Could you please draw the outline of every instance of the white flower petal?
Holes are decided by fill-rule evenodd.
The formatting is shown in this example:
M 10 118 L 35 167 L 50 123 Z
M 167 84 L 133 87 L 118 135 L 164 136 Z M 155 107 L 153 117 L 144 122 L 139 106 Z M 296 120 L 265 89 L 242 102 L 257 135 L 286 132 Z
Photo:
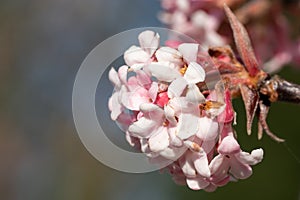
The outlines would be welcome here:
M 153 102 L 154 102 L 157 96 L 158 90 L 158 83 L 156 82 L 152 82 L 151 86 L 148 92 L 149 94 L 149 96 L 152 101 Z
M 125 105 L 123 103 L 124 97 L 127 97 L 127 93 L 129 92 L 127 87 L 124 85 L 122 85 L 119 91 L 119 94 L 118 101 L 121 102 L 122 105 Z
M 178 128 L 178 132 L 177 136 L 181 139 L 183 140 L 195 135 L 198 132 L 199 128 L 199 117 L 193 113 L 182 113 L 179 117 Z
M 194 103 L 198 103 L 198 104 L 202 102 L 205 102 L 205 98 L 203 94 L 200 91 L 198 87 L 194 84 L 190 84 L 187 91 L 186 96 L 188 100 L 189 101 Z
M 114 87 L 120 87 L 121 85 L 121 84 L 118 74 L 114 68 L 112 67 L 109 72 L 108 77 L 109 75 L 109 80 L 113 83 Z
M 126 85 L 129 91 L 133 91 L 139 88 L 140 87 L 138 83 L 137 78 L 134 76 L 132 76 L 128 78 L 127 83 Z
M 188 66 L 188 67 L 184 75 L 184 77 L 188 83 L 189 84 L 195 84 L 199 82 L 203 82 L 205 79 L 205 72 L 201 65 L 195 62 L 191 62 Z
M 171 125 L 176 125 L 177 123 L 177 121 L 175 117 L 175 111 L 169 106 L 171 105 L 167 105 L 164 107 L 165 115 L 166 119 L 170 122 Z
M 215 183 L 224 180 L 228 175 L 228 171 L 230 166 L 229 159 L 225 156 L 220 154 L 216 156 L 212 160 L 209 165 L 210 171 L 212 176 L 211 177 L 211 181 L 213 181 Z
M 168 147 L 163 150 L 164 151 L 159 152 L 160 155 L 168 159 L 175 161 L 186 151 L 186 148 L 181 148 L 171 147 L 173 148 Z
M 179 159 L 179 163 L 184 174 L 188 177 L 196 177 L 196 169 L 195 169 L 193 161 L 192 153 L 193 152 L 187 151 L 185 155 L 184 157 L 183 155 L 183 157 Z
M 204 141 L 216 140 L 215 139 L 218 134 L 218 123 L 210 118 L 206 117 L 203 117 L 199 119 L 199 129 L 196 135 L 197 135 L 197 137 Z
M 124 56 L 125 63 L 129 66 L 133 66 L 135 64 L 142 64 L 148 62 L 150 58 L 149 54 L 142 49 L 142 48 L 136 46 L 132 46 L 127 50 L 125 51 Z
M 170 144 L 176 147 L 181 147 L 183 145 L 183 141 L 178 137 L 176 135 L 176 128 L 177 130 L 176 126 L 172 127 L 169 127 L 168 129 L 170 140 Z
M 153 76 L 157 78 L 159 81 L 163 81 L 170 82 L 181 76 L 181 74 L 177 70 L 170 67 L 162 64 L 163 63 L 152 63 L 148 65 L 147 68 Z
M 142 138 L 149 138 L 156 130 L 158 126 L 157 127 L 157 122 L 151 119 L 143 117 L 140 118 L 140 119 L 129 126 L 128 131 L 131 135 Z
M 183 112 L 196 112 L 192 110 L 198 106 L 192 103 L 187 101 L 186 97 L 174 97 L 169 100 L 168 105 L 174 110 L 176 115 L 178 115 Z M 198 109 L 199 111 L 199 108 Z
M 230 159 L 230 169 L 229 171 L 235 178 L 240 179 L 245 179 L 251 176 L 252 174 L 252 169 L 249 165 L 242 163 L 235 158 L 237 157 L 232 156 Z
M 181 95 L 186 87 L 187 83 L 185 79 L 181 77 L 178 78 L 171 82 L 171 83 L 168 88 L 168 94 L 169 98 L 172 98 L 181 96 Z
M 120 79 L 120 80 L 122 83 L 123 84 L 127 84 L 127 80 L 128 66 L 124 65 L 120 67 L 118 71 L 118 75 Z
M 167 47 L 162 47 L 158 49 L 155 54 L 156 57 L 158 62 L 164 61 L 171 62 L 178 64 L 182 64 L 183 63 L 182 58 L 182 54 L 180 52 L 173 48 Z
M 218 152 L 221 154 L 226 155 L 235 154 L 241 152 L 240 146 L 236 140 L 233 136 L 229 135 L 224 138 L 223 139 L 221 143 L 218 148 Z
M 258 162 L 254 163 L 256 164 L 262 161 L 264 153 L 263 149 L 259 148 L 261 149 L 256 149 L 251 152 L 251 156 Z
M 158 47 L 159 45 L 159 41 L 160 37 L 159 34 L 156 33 L 152 31 L 147 30 L 139 34 L 138 38 L 141 48 L 147 52 L 150 57 L 151 57 Z
M 236 158 L 241 162 L 245 164 L 254 165 L 255 165 L 262 161 L 263 157 L 263 149 L 260 148 L 260 149 L 253 150 L 250 154 L 246 152 L 242 152 L 236 155 Z
M 127 131 L 129 126 L 135 121 L 136 121 L 136 117 L 130 113 L 126 111 L 122 111 L 122 112 L 118 117 L 116 121 L 117 124 L 120 129 L 124 132 L 126 132 Z
M 168 132 L 166 127 L 162 127 L 158 129 L 157 132 L 150 137 L 148 142 L 149 144 L 150 150 L 154 152 L 158 152 L 163 150 L 167 147 L 169 146 L 169 137 Z
M 149 89 L 151 85 L 152 82 L 150 76 L 143 70 L 138 70 L 134 71 L 136 72 L 136 77 L 139 85 L 147 89 Z
M 210 171 L 207 157 L 205 152 L 203 151 L 201 151 L 197 153 L 195 151 L 194 155 L 195 153 L 195 157 L 194 162 L 195 168 L 199 174 L 200 175 L 204 177 L 205 177 L 209 178 L 211 175 Z
M 140 110 L 144 113 L 148 113 L 152 112 L 151 113 L 155 112 L 160 113 L 160 115 L 161 117 L 164 113 L 164 111 L 158 106 L 154 104 L 150 103 L 147 103 L 140 105 Z
M 119 93 L 118 92 L 114 92 L 116 93 L 113 93 L 109 100 L 109 108 L 111 112 L 111 114 L 110 115 L 112 120 L 116 120 L 121 113 L 122 113 L 122 109 L 123 107 L 118 100 L 119 96 L 118 98 Z
M 206 188 L 210 183 L 205 180 L 202 178 L 187 178 L 186 182 L 187 182 L 188 187 L 193 190 L 200 190 Z
M 143 111 L 143 117 L 142 117 L 137 121 L 133 123 L 129 126 L 128 130 L 131 135 L 143 138 L 148 138 L 155 133 L 157 129 L 162 123 L 164 119 L 163 120 L 164 111 L 156 105 L 148 103 L 147 103 L 140 105 L 140 109 L 142 113 Z
M 214 157 L 212 161 L 210 162 L 209 167 L 212 174 L 215 174 L 221 167 L 224 163 L 225 161 L 225 157 L 224 155 L 218 154 L 218 155 Z M 227 173 L 226 171 L 225 173 Z
M 184 61 L 185 59 L 188 63 L 192 62 L 196 62 L 197 58 L 198 48 L 199 48 L 199 44 L 189 43 L 182 43 L 184 44 L 180 44 L 178 47 L 179 52 L 183 55 Z
M 127 108 L 131 110 L 138 110 L 140 109 L 140 105 L 146 103 L 150 103 L 150 99 L 148 95 L 148 91 L 144 88 L 143 87 L 139 87 L 134 90 L 130 92 L 124 93 L 123 92 L 122 100 L 122 104 Z
M 206 114 L 212 118 L 214 118 L 218 116 L 225 110 L 226 106 L 226 104 L 223 104 L 221 107 L 217 108 L 211 108 L 207 110 L 206 109 Z
M 132 64 L 130 67 L 130 70 L 135 71 L 140 70 L 144 67 L 146 66 L 147 62 L 148 61 L 144 62 Z

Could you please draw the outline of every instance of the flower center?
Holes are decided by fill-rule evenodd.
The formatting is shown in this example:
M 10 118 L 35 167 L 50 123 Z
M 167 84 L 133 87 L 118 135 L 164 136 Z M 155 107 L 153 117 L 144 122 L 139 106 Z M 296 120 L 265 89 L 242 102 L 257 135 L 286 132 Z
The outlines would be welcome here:
M 163 126 L 166 127 L 169 125 L 169 121 L 165 120 L 163 123 Z
M 185 65 L 179 70 L 182 75 L 184 75 L 187 69 L 187 65 Z
M 199 108 L 202 110 L 217 109 L 221 108 L 224 104 L 220 102 L 216 101 L 209 100 L 204 103 L 199 104 Z

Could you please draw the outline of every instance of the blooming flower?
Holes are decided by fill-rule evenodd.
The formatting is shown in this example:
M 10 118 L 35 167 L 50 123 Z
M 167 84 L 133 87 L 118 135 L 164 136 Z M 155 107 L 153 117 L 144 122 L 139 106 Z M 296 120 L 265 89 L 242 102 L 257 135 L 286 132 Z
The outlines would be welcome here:
M 166 10 L 160 14 L 160 20 L 170 26 L 172 29 L 182 33 L 188 35 L 200 43 L 205 48 L 211 45 L 216 45 L 216 46 L 225 44 L 225 40 L 217 31 L 220 22 L 219 18 L 222 17 L 219 13 L 213 12 L 208 14 L 203 8 L 213 5 L 210 1 L 203 2 L 199 1 L 183 0 L 177 0 L 173 1 L 167 0 L 162 0 L 162 7 Z
M 175 48 L 162 46 L 158 46 L 159 35 L 151 31 L 147 31 L 139 34 L 140 47 L 132 46 L 124 53 L 124 58 L 127 65 L 121 66 L 117 71 L 112 68 L 109 73 L 109 78 L 115 88 L 113 93 L 109 100 L 109 108 L 111 112 L 111 118 L 117 122 L 125 133 L 129 144 L 138 148 L 153 162 L 161 164 L 165 161 L 171 161 L 170 165 L 166 167 L 176 183 L 185 184 L 192 189 L 196 190 L 203 189 L 207 191 L 213 191 L 218 187 L 226 184 L 232 179 L 243 179 L 249 177 L 253 171 L 250 166 L 259 163 L 262 158 L 262 150 L 255 150 L 250 154 L 243 152 L 234 137 L 231 126 L 234 119 L 234 114 L 228 89 L 222 90 L 220 86 L 222 81 L 210 90 L 199 86 L 205 86 L 207 62 L 203 58 L 204 54 L 200 52 L 198 44 L 190 44 L 184 43 L 179 45 Z
M 139 38 L 140 47 L 138 47 L 134 45 L 129 48 L 124 54 L 124 57 L 125 63 L 133 69 L 137 69 L 142 68 L 145 63 L 151 62 L 151 58 L 158 47 L 159 43 L 159 35 L 151 31 L 144 31 L 144 32 L 140 34 L 138 40 Z
M 225 137 L 221 142 L 218 148 L 218 153 L 210 163 L 208 167 L 211 174 L 207 177 L 200 174 L 200 173 L 196 176 L 187 178 L 187 183 L 190 188 L 194 190 L 198 190 L 203 189 L 207 191 L 214 191 L 217 187 L 222 186 L 228 183 L 232 179 L 245 179 L 249 177 L 252 173 L 252 169 L 249 165 L 254 165 L 262 161 L 263 153 L 262 149 L 258 149 L 254 150 L 250 154 L 241 150 L 237 142 L 232 135 Z M 204 165 L 202 163 L 201 167 Z

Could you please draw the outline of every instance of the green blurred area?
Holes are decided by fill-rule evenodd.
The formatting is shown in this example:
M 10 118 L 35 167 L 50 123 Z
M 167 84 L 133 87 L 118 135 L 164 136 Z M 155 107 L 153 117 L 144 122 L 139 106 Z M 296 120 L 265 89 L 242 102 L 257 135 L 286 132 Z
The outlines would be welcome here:
M 73 123 L 71 108 L 71 98 L 73 82 L 77 71 L 83 59 L 97 44 L 112 35 L 131 28 L 145 26 L 162 26 L 155 17 L 159 9 L 159 1 L 135 0 L 118 0 L 114 1 L 102 0 L 79 0 L 75 1 L 67 0 L 40 1 L 36 0 L 1 0 L 0 5 L 0 140 L 0 200 L 68 199 L 77 200 L 111 199 L 115 200 L 132 199 L 211 199 L 252 199 L 286 199 L 293 200 L 300 199 L 300 122 L 299 118 L 300 106 L 281 103 L 272 104 L 268 121 L 271 129 L 279 136 L 286 139 L 286 143 L 278 144 L 265 135 L 261 141 L 257 140 L 255 128 L 251 137 L 246 134 L 245 112 L 241 99 L 234 100 L 234 107 L 238 115 L 236 130 L 238 134 L 238 139 L 243 149 L 248 151 L 260 147 L 264 148 L 265 154 L 263 162 L 253 167 L 254 173 L 249 179 L 229 184 L 213 193 L 208 193 L 201 191 L 193 191 L 183 186 L 177 186 L 168 174 L 161 174 L 157 172 L 146 174 L 127 174 L 113 170 L 105 166 L 91 156 L 80 142 Z M 300 84 L 300 71 L 290 66 L 280 72 L 281 76 L 289 80 Z M 102 99 L 105 105 L 108 99 Z M 122 134 L 119 139 L 124 140 Z

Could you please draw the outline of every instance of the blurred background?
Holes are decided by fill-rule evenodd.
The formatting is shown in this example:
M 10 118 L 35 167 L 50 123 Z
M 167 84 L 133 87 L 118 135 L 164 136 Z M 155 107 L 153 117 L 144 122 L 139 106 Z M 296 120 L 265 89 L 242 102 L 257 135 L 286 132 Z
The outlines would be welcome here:
M 193 191 L 183 186 L 177 186 L 168 174 L 163 174 L 156 172 L 145 174 L 128 174 L 116 171 L 105 166 L 91 156 L 81 143 L 74 126 L 71 107 L 72 88 L 74 79 L 82 61 L 92 49 L 102 41 L 115 34 L 133 28 L 148 26 L 164 26 L 157 20 L 157 13 L 161 10 L 159 0 L 42 0 L 0 0 L 0 133 L 0 200 L 35 200 L 39 199 L 48 200 L 60 200 L 64 199 L 81 200 L 111 199 L 115 200 L 134 199 L 207 199 L 211 200 L 223 198 L 228 199 L 300 199 L 300 123 L 299 118 L 300 106 L 280 103 L 273 105 L 268 119 L 272 130 L 280 136 L 286 139 L 286 144 L 278 144 L 265 135 L 261 141 L 257 141 L 256 135 L 246 136 L 245 115 L 242 101 L 238 99 L 234 101 L 234 106 L 238 114 L 238 124 L 236 128 L 242 149 L 249 150 L 259 147 L 263 147 L 265 151 L 265 157 L 262 163 L 254 167 L 254 173 L 249 179 L 235 183 L 231 183 L 213 193 L 208 193 L 201 191 Z M 294 68 L 285 67 L 279 74 L 286 79 L 300 84 L 300 71 Z M 101 104 L 107 104 L 108 93 L 101 98 Z M 108 91 L 112 91 L 112 86 L 108 85 Z M 124 140 L 122 134 L 119 140 Z

